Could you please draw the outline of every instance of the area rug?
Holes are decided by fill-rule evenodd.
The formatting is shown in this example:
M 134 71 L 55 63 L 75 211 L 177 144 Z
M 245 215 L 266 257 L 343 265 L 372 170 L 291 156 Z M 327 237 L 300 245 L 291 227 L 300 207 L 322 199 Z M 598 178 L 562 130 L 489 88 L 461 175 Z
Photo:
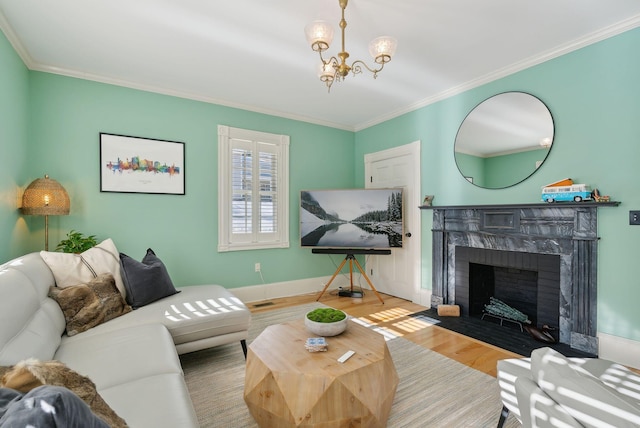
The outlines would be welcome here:
M 400 379 L 387 427 L 496 427 L 501 408 L 497 379 L 401 338 L 393 338 L 387 342 Z M 190 393 L 201 427 L 257 427 L 243 400 L 245 360 L 239 343 L 218 347 L 183 355 L 181 361 Z M 249 345 L 266 326 L 302 318 L 307 311 L 324 305 L 318 303 L 307 304 L 253 315 L 248 341 Z M 519 427 L 518 423 L 511 415 L 507 420 L 506 427 Z

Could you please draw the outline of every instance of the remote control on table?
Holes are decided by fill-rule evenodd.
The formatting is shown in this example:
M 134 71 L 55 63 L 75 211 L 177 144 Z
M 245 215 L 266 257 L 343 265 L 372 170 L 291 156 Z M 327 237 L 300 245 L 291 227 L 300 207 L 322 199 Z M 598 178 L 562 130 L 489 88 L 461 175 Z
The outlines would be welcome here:
M 347 360 L 353 355 L 355 354 L 355 351 L 349 350 L 339 358 L 338 359 L 337 361 L 341 363 L 343 363 Z

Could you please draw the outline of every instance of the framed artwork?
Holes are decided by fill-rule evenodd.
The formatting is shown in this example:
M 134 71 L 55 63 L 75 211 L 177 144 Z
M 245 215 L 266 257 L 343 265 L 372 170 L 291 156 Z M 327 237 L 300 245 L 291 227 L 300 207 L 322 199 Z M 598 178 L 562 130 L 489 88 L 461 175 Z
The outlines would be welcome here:
M 167 194 L 185 195 L 185 143 L 104 133 L 100 133 L 100 192 L 107 192 Z

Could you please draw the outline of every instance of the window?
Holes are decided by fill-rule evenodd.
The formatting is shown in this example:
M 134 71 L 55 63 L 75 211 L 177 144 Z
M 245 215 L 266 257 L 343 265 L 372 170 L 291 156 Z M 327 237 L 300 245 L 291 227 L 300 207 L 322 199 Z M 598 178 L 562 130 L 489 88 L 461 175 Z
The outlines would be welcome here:
M 288 163 L 289 137 L 219 125 L 218 129 L 219 199 L 219 236 L 218 251 L 227 251 L 289 247 L 288 218 L 289 205 L 288 190 Z

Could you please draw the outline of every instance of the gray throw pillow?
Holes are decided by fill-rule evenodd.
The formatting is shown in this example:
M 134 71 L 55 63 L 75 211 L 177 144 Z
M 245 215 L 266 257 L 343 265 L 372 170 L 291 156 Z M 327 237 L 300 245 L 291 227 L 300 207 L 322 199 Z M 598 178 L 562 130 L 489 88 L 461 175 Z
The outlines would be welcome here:
M 126 299 L 128 304 L 135 309 L 143 306 L 168 296 L 178 293 L 173 284 L 165 266 L 161 260 L 156 256 L 152 249 L 149 248 L 144 258 L 139 262 L 120 252 L 121 273 L 124 285 L 126 289 Z

